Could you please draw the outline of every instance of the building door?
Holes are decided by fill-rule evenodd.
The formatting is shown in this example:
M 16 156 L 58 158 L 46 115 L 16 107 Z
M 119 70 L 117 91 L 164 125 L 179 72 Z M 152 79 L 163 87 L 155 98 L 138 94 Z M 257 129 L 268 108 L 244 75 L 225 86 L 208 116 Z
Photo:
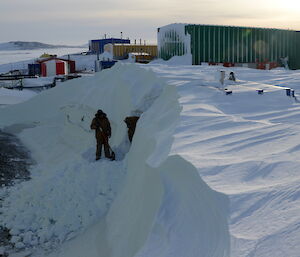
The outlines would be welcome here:
M 46 77 L 47 75 L 47 68 L 45 63 L 42 63 L 41 66 L 41 73 L 43 77 Z
M 65 73 L 65 63 L 63 62 L 56 62 L 56 75 L 64 75 Z

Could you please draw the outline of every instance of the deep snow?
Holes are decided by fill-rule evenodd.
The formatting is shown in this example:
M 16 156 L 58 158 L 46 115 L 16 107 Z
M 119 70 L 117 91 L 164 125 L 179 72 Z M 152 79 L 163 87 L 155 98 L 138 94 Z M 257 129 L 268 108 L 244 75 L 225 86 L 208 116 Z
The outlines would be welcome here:
M 175 129 L 175 140 L 172 145 L 171 154 L 178 154 L 193 164 L 202 178 L 213 188 L 230 196 L 230 211 L 231 257 L 258 257 L 281 256 L 299 257 L 300 234 L 299 225 L 299 163 L 298 159 L 299 147 L 299 106 L 298 99 L 286 96 L 284 88 L 289 87 L 296 89 L 296 97 L 300 87 L 300 72 L 281 69 L 269 71 L 254 70 L 245 68 L 231 68 L 204 66 L 177 65 L 186 63 L 186 58 L 178 58 L 165 62 L 160 60 L 150 65 L 139 65 L 143 68 L 150 69 L 169 84 L 175 86 L 179 94 L 179 101 L 183 109 L 180 115 L 180 120 Z M 167 249 L 172 249 L 180 254 L 182 238 L 191 240 L 183 241 L 184 245 L 195 244 L 194 236 L 181 236 L 180 231 L 194 232 L 194 227 L 189 227 L 186 222 L 166 234 L 180 237 L 180 244 L 175 237 L 171 248 L 166 242 L 160 232 L 169 230 L 161 230 L 160 226 L 153 230 L 139 254 L 158 255 L 168 256 Z M 107 220 L 91 225 L 91 227 L 76 239 L 66 243 L 60 251 L 60 256 L 76 256 L 77 252 L 84 253 L 88 252 L 97 257 L 99 241 L 95 237 L 107 242 L 107 237 L 99 234 L 99 231 L 105 231 Z M 178 202 L 187 202 L 195 197 L 181 193 L 174 204 L 172 197 L 185 184 L 180 182 L 175 191 L 168 185 L 170 194 L 166 194 L 161 201 L 170 204 L 163 204 L 155 220 L 158 224 L 164 224 L 163 217 L 177 224 L 183 223 L 173 220 L 176 215 L 164 215 L 165 212 L 173 214 Z M 87 124 L 83 126 L 79 121 L 83 114 L 89 113 L 90 120 L 97 106 L 89 107 L 72 102 L 64 107 L 64 116 L 60 121 L 72 124 L 72 128 L 89 131 Z M 233 95 L 225 95 L 218 80 L 220 70 L 225 70 L 227 78 L 230 71 L 235 71 L 238 83 L 225 82 L 225 87 L 233 91 Z M 114 184 L 116 193 L 121 187 L 122 176 L 127 177 L 126 168 L 119 173 L 115 179 L 119 182 Z M 19 135 L 28 146 L 34 143 L 33 135 L 29 136 L 24 131 Z M 53 131 L 56 124 L 52 127 L 44 120 L 44 126 L 37 135 Z M 48 142 L 42 144 L 45 139 L 41 136 L 34 147 L 43 148 L 42 152 L 46 151 Z M 198 219 L 190 216 L 194 213 L 184 213 L 190 206 L 180 209 L 180 213 L 189 219 Z M 120 159 L 129 145 L 120 143 Z M 79 111 L 79 116 L 67 121 L 66 114 L 71 113 L 75 114 Z M 10 130 L 16 133 L 22 130 L 22 126 L 10 126 Z M 93 150 L 89 149 L 83 155 L 92 159 Z M 118 240 L 109 232 L 111 242 L 114 246 Z M 177 180 L 169 178 L 167 184 L 177 185 Z M 257 95 L 257 89 L 264 89 L 264 95 Z M 133 77 L 141 71 L 131 72 L 129 77 Z M 45 156 L 43 161 L 51 163 L 51 159 Z M 32 121 L 24 127 L 33 126 L 36 121 Z M 67 140 L 68 149 L 75 146 Z M 166 173 L 162 172 L 162 181 L 165 181 Z M 120 209 L 114 206 L 111 210 L 116 209 L 114 216 Z M 78 130 L 71 133 L 75 139 Z M 102 172 L 107 175 L 109 180 L 111 172 Z M 182 164 L 180 160 L 176 160 L 178 167 Z M 93 145 L 95 141 L 91 138 L 89 144 Z M 54 158 L 58 158 L 63 152 L 59 152 Z M 46 106 L 51 106 L 51 101 L 47 101 Z M 53 116 L 54 124 L 59 121 Z M 65 97 L 60 103 L 68 101 Z M 46 112 L 46 116 L 50 116 L 51 112 Z M 77 164 L 82 164 L 79 157 Z M 16 121 L 12 117 L 11 124 Z M 184 163 L 184 169 L 189 169 Z M 87 183 L 90 177 L 85 177 Z M 89 167 L 88 160 L 85 168 Z M 127 249 L 134 249 L 132 245 Z M 74 95 L 70 97 L 76 99 Z M 118 122 L 122 122 L 121 117 Z
M 284 88 L 289 87 L 294 88 L 297 96 L 300 89 L 300 72 L 281 69 L 266 71 L 243 68 L 230 68 L 207 66 L 171 66 L 162 64 L 143 66 L 154 70 L 156 74 L 167 79 L 169 84 L 176 85 L 180 96 L 180 103 L 183 107 L 180 124 L 176 130 L 172 153 L 179 154 L 196 166 L 200 175 L 211 187 L 228 195 L 231 203 L 230 211 L 231 257 L 260 257 L 279 256 L 299 257 L 300 249 L 300 218 L 299 155 L 300 107 L 298 99 L 286 96 Z M 227 81 L 225 87 L 233 91 L 232 95 L 228 95 L 216 88 L 218 75 L 220 70 L 225 70 L 227 79 L 230 72 L 234 71 L 238 80 L 237 84 Z M 257 89 L 264 89 L 264 94 L 258 96 Z
M 5 200 L 1 220 L 11 231 L 15 235 L 12 239 L 16 247 L 33 246 L 38 244 L 53 250 L 57 243 L 76 237 L 54 252 L 52 256 L 98 256 L 113 257 L 134 256 L 139 257 L 154 256 L 188 256 L 229 256 L 229 239 L 227 221 L 228 202 L 226 196 L 210 189 L 202 180 L 193 166 L 178 155 L 168 156 L 173 140 L 173 132 L 177 125 L 180 111 L 177 92 L 174 86 L 167 86 L 165 80 L 157 78 L 153 72 L 142 69 L 135 65 L 117 65 L 113 68 L 99 73 L 94 76 L 68 81 L 62 86 L 45 91 L 26 102 L 0 109 L 1 120 L 0 126 L 11 132 L 16 133 L 30 150 L 38 165 L 32 170 L 32 179 L 8 190 L 8 196 Z M 112 132 L 111 144 L 117 155 L 117 162 L 106 161 L 94 162 L 95 142 L 94 135 L 88 128 L 94 113 L 101 107 L 111 120 Z M 137 112 L 142 113 L 133 142 L 130 148 L 123 118 Z M 36 252 L 36 256 L 41 256 L 41 252 Z

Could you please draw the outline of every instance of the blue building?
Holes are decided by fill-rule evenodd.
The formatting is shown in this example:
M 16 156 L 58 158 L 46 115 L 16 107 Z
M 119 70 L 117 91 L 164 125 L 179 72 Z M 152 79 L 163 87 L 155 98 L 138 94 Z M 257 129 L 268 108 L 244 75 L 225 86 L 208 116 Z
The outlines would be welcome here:
M 109 44 L 130 44 L 130 40 L 129 39 L 113 38 L 109 38 L 107 39 L 102 39 L 90 40 L 89 43 L 89 50 L 90 52 L 96 54 L 94 53 L 98 53 L 100 54 L 104 52 L 104 45 Z

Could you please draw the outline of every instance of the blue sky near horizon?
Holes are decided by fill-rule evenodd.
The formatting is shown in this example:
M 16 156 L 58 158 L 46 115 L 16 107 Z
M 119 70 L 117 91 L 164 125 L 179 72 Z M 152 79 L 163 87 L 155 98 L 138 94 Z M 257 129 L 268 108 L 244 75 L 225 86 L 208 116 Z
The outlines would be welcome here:
M 149 43 L 156 43 L 156 29 L 161 26 L 176 22 L 185 23 L 228 25 L 278 28 L 300 30 L 300 0 L 266 0 L 262 1 L 256 0 L 229 0 L 225 1 L 219 0 L 153 0 L 149 1 L 141 0 L 44 0 L 0 0 L 0 42 L 20 40 L 27 41 L 38 41 L 46 43 L 65 44 L 85 44 L 90 39 L 101 38 L 105 35 L 119 37 L 122 30 L 124 37 L 128 37 L 132 40 L 141 38 Z

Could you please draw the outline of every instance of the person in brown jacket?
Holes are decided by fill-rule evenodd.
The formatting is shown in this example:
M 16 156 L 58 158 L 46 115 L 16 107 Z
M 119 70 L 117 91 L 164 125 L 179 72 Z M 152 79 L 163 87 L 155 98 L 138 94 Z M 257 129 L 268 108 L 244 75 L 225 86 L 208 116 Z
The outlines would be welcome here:
M 128 130 L 128 137 L 130 142 L 132 142 L 133 136 L 135 131 L 137 120 L 138 122 L 139 117 L 137 116 L 128 116 L 130 117 L 126 117 L 124 121 L 126 123 Z
M 98 160 L 101 158 L 102 144 L 104 147 L 105 157 L 107 158 L 111 158 L 110 149 L 108 142 L 108 138 L 112 137 L 111 136 L 111 128 L 110 123 L 106 115 L 102 110 L 98 110 L 96 114 L 95 113 L 95 118 L 93 119 L 91 124 L 90 127 L 93 130 L 95 130 L 95 135 L 97 143 L 96 156 L 96 160 Z

